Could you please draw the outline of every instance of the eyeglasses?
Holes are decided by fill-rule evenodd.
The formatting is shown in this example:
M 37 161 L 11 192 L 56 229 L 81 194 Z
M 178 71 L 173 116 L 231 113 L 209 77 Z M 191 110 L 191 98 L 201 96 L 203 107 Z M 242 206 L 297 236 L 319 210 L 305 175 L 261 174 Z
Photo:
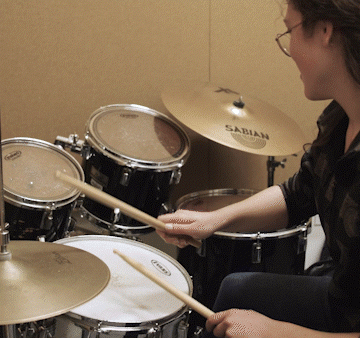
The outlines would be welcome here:
M 291 28 L 286 31 L 285 33 L 279 34 L 277 35 L 276 39 L 275 39 L 280 48 L 287 56 L 291 57 L 290 52 L 290 34 L 294 28 L 295 28 L 301 25 L 304 22 L 300 22 Z

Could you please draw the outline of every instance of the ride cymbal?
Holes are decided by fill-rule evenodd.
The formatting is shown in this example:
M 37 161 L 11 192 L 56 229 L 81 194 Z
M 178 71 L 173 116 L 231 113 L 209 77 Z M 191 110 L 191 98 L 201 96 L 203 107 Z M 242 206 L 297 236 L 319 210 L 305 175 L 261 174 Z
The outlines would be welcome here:
M 289 155 L 299 152 L 306 142 L 304 134 L 295 121 L 276 108 L 262 101 L 243 94 L 239 91 L 222 87 L 209 83 L 181 81 L 162 92 L 162 99 L 169 112 L 185 125 L 208 139 L 232 148 L 251 153 L 270 156 Z
M 11 258 L 0 262 L 0 325 L 8 325 L 25 323 L 50 318 L 67 312 L 93 298 L 101 292 L 108 283 L 110 276 L 109 268 L 102 260 L 86 251 L 64 245 L 46 242 L 30 241 L 11 241 L 8 245 L 8 250 L 11 254 Z

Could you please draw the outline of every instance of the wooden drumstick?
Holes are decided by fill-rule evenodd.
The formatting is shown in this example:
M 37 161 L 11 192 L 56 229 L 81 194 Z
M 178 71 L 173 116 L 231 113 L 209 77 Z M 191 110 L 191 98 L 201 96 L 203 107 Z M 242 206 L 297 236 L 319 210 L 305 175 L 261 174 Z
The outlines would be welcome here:
M 214 312 L 184 292 L 176 288 L 165 280 L 159 277 L 151 271 L 146 268 L 140 263 L 118 251 L 117 249 L 114 249 L 113 252 L 118 255 L 133 267 L 161 287 L 182 301 L 192 309 L 199 313 L 201 315 L 206 318 L 214 314 Z
M 57 171 L 56 173 L 56 177 L 64 181 L 77 188 L 86 195 L 91 198 L 111 208 L 116 209 L 118 208 L 123 213 L 141 222 L 149 225 L 153 227 L 164 231 L 166 230 L 165 223 L 164 223 L 158 219 L 151 216 L 124 202 L 94 187 L 86 183 Z M 190 237 L 189 244 L 197 248 L 201 247 L 201 241 L 195 239 Z

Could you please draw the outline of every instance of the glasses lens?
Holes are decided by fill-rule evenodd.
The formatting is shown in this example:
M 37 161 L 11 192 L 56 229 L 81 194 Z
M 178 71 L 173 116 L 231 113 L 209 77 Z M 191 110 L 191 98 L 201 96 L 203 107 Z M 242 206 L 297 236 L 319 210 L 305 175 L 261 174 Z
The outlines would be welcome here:
M 289 34 L 284 34 L 286 35 L 281 36 L 279 40 L 279 42 L 282 48 L 286 54 L 290 56 L 290 38 Z

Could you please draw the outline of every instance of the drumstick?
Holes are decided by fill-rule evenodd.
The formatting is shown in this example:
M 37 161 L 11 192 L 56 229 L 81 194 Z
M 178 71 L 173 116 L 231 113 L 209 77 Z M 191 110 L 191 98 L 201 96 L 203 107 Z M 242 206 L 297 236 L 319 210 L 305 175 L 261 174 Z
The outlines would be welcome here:
M 164 231 L 166 230 L 165 223 L 164 223 L 158 219 L 151 216 L 120 200 L 86 183 L 57 171 L 56 173 L 56 177 L 68 183 L 77 188 L 89 197 L 109 207 L 114 209 L 118 208 L 125 214 L 139 221 L 149 225 L 153 227 Z M 189 244 L 197 248 L 201 247 L 201 241 L 197 240 L 193 238 L 189 237 Z
M 129 264 L 144 275 L 167 291 L 172 294 L 191 308 L 197 312 L 204 317 L 207 318 L 213 314 L 214 312 L 184 292 L 176 288 L 165 280 L 159 277 L 151 271 L 146 268 L 140 263 L 118 251 L 117 249 L 114 249 L 113 252 L 118 255 Z

